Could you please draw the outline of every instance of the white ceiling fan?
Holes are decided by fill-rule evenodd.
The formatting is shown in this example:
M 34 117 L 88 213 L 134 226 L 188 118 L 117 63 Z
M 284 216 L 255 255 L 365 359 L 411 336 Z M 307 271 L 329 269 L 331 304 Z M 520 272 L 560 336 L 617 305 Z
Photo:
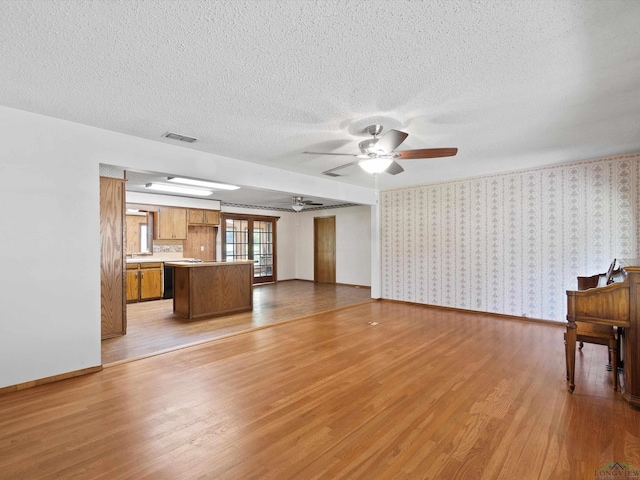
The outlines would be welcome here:
M 291 207 L 294 211 L 299 212 L 306 206 L 322 206 L 322 203 L 315 202 L 311 200 L 304 200 L 302 196 L 293 196 L 292 199 L 292 203 Z
M 334 177 L 341 176 L 338 171 L 356 164 L 369 173 L 375 174 L 384 172 L 394 175 L 401 173 L 405 169 L 395 160 L 408 160 L 456 156 L 458 148 L 438 148 L 395 151 L 409 135 L 407 133 L 392 129 L 380 138 L 379 136 L 383 129 L 382 125 L 370 125 L 366 130 L 373 138 L 365 140 L 359 143 L 361 154 L 355 154 L 320 152 L 303 152 L 307 154 L 324 155 L 349 156 L 359 158 L 355 161 L 321 172 L 325 175 Z

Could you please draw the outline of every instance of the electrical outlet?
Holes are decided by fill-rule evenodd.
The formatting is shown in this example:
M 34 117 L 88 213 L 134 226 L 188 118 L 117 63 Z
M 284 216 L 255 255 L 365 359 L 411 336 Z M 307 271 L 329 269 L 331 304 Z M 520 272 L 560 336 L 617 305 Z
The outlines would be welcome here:
M 200 246 L 200 251 L 203 252 L 204 252 L 205 248 L 204 246 Z

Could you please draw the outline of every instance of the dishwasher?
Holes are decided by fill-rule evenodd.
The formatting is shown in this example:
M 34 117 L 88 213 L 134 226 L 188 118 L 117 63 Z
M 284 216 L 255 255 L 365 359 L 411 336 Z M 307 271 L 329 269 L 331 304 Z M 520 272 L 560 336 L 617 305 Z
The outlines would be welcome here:
M 175 267 L 164 265 L 164 270 L 163 274 L 164 278 L 164 289 L 163 298 L 168 299 L 173 298 L 173 268 Z

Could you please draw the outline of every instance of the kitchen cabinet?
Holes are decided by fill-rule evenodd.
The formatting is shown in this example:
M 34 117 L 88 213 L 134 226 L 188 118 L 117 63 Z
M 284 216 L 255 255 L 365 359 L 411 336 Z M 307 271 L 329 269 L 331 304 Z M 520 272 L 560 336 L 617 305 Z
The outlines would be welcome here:
M 128 263 L 126 274 L 126 299 L 128 303 L 162 298 L 162 262 L 156 263 Z
M 188 230 L 188 236 L 187 240 L 183 242 L 183 256 L 186 258 L 194 258 L 206 261 L 212 261 L 216 260 L 216 227 L 204 225 L 189 225 Z
M 200 225 L 215 226 L 219 225 L 220 215 L 220 211 L 215 210 L 189 209 L 188 222 L 189 225 Z
M 187 238 L 187 209 L 183 208 L 160 206 L 157 214 L 156 221 L 154 225 L 155 238 L 158 240 L 183 240 Z
M 177 315 L 190 319 L 219 316 L 253 310 L 253 261 L 235 261 L 233 262 L 206 262 L 200 263 L 178 262 L 169 262 L 165 265 L 174 267 L 174 285 L 173 312 Z

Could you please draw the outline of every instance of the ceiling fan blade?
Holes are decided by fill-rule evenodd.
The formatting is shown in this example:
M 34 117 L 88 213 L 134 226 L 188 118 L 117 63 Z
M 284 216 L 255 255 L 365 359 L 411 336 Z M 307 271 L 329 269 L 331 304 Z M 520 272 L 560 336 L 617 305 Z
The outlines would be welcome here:
M 456 148 L 435 148 L 433 149 L 421 149 L 400 151 L 395 153 L 401 154 L 398 158 L 402 160 L 415 159 L 435 158 L 451 156 L 456 156 L 458 149 Z
M 388 153 L 393 151 L 406 139 L 408 135 L 407 133 L 391 129 L 377 141 L 375 145 L 376 147 L 381 149 Z
M 325 155 L 344 156 L 351 156 L 355 157 L 359 156 L 355 154 L 337 153 L 319 152 L 317 152 L 306 151 L 302 153 L 308 154 L 321 155 Z
M 394 175 L 404 172 L 404 168 L 398 163 L 394 161 L 391 164 L 385 171 L 387 173 Z
M 356 161 L 345 164 L 322 172 L 322 174 L 330 176 L 338 176 L 340 175 L 335 173 L 335 172 L 342 169 L 358 164 L 360 160 L 356 160 Z
M 307 206 L 321 206 L 324 204 L 311 201 L 304 201 L 303 204 Z

